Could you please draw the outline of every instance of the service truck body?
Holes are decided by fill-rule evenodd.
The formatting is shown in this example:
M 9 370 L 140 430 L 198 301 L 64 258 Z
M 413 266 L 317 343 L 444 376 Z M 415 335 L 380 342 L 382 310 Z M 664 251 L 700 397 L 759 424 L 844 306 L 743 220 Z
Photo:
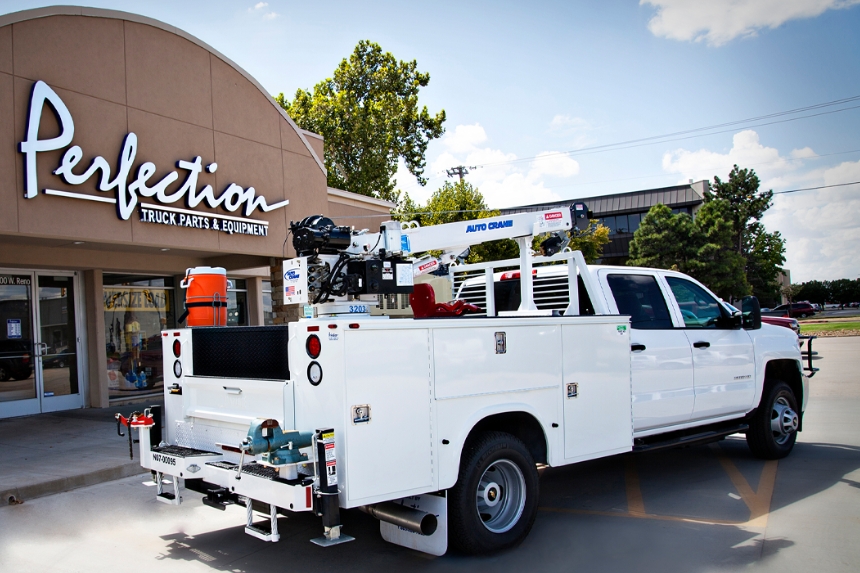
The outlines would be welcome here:
M 559 466 L 649 447 L 721 438 L 735 432 L 747 432 L 756 454 L 780 458 L 790 451 L 809 392 L 795 333 L 758 322 L 731 309 L 691 278 L 668 270 L 586 266 L 579 252 L 517 261 L 521 296 L 516 312 L 495 312 L 500 274 L 490 265 L 457 268 L 482 273 L 456 285 L 456 292 L 483 287 L 482 316 L 400 319 L 350 313 L 344 298 L 329 302 L 332 313 L 269 327 L 204 327 L 163 331 L 165 366 L 165 415 L 163 443 L 150 445 L 148 428 L 156 421 L 141 417 L 141 464 L 157 473 L 159 500 L 180 503 L 180 480 L 215 508 L 237 503 L 246 507 L 248 534 L 276 541 L 278 511 L 316 511 L 327 528 L 322 544 L 346 540 L 324 500 L 344 509 L 359 508 L 380 518 L 384 539 L 436 555 L 446 552 L 449 539 L 466 551 L 484 551 L 516 544 L 527 534 L 536 513 L 538 481 L 534 463 Z M 309 257 L 309 270 L 335 276 L 348 258 Z M 416 229 L 389 236 L 383 228 L 384 247 L 422 241 Z M 560 278 L 566 293 L 546 307 L 546 276 Z M 462 250 L 457 237 L 436 228 L 432 234 L 450 254 Z M 529 222 L 490 219 L 486 227 L 494 232 Z M 345 235 L 342 248 L 374 253 L 352 236 Z M 334 232 L 318 223 L 317 244 L 328 244 Z M 401 258 L 384 267 L 361 266 L 369 274 L 396 270 Z M 329 278 L 322 299 L 348 287 Z M 269 528 L 252 523 L 254 510 L 269 514 Z M 537 231 L 563 215 L 554 212 L 534 224 Z M 417 526 L 421 516 L 435 516 L 434 527 Z M 350 288 L 367 289 L 372 282 L 353 279 Z M 567 263 L 547 269 L 540 263 Z M 172 475 L 173 494 L 165 484 Z

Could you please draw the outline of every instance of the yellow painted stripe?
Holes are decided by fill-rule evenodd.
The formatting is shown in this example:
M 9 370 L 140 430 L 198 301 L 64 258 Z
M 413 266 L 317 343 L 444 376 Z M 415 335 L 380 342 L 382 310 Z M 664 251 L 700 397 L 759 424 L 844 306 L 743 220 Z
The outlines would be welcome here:
M 638 474 L 633 456 L 628 455 L 625 459 L 625 479 L 628 509 L 629 514 L 645 516 L 646 515 L 644 503 Z

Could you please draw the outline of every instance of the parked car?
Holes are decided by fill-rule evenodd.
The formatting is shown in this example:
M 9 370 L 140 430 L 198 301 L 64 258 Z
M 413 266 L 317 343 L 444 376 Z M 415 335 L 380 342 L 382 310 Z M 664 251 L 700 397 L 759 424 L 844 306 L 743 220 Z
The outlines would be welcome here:
M 794 332 L 799 335 L 800 333 L 800 329 L 798 321 L 793 318 L 770 316 L 762 316 L 762 322 L 791 329 Z
M 798 317 L 803 318 L 815 315 L 817 313 L 810 303 L 792 303 L 790 304 L 784 304 L 776 307 L 769 312 L 776 313 L 781 313 L 774 316 Z
M 10 379 L 21 380 L 29 378 L 32 374 L 33 370 L 32 351 L 30 341 L 19 339 L 8 339 L 6 340 L 0 340 L 0 381 L 6 381 Z

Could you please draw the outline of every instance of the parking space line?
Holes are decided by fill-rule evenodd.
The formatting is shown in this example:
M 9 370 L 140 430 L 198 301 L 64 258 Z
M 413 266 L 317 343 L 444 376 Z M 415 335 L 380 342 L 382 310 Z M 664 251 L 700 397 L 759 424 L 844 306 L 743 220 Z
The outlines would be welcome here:
M 550 507 L 539 507 L 540 511 L 584 515 L 594 515 L 633 518 L 717 525 L 741 526 L 764 530 L 767 524 L 771 502 L 774 490 L 778 464 L 776 460 L 765 461 L 759 481 L 758 488 L 755 492 L 746 479 L 718 444 L 711 444 L 711 448 L 735 488 L 750 511 L 750 520 L 740 521 L 651 514 L 646 512 L 639 478 L 634 456 L 626 456 L 625 461 L 625 483 L 627 503 L 627 511 L 607 511 Z
M 777 460 L 769 460 L 765 462 L 760 478 L 757 492 L 753 490 L 743 475 L 718 444 L 712 444 L 711 448 L 732 482 L 738 493 L 750 511 L 750 520 L 746 523 L 753 527 L 766 528 L 775 482 L 778 464 Z
M 635 514 L 643 516 L 647 515 L 646 513 L 637 470 L 633 456 L 626 456 L 625 461 L 625 480 L 628 510 L 628 514 Z

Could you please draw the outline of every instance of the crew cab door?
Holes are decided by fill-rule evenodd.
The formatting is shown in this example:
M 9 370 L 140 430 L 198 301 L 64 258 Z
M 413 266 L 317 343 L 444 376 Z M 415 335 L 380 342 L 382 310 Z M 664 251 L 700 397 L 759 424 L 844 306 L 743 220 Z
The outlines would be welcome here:
M 628 271 L 608 269 L 600 271 L 599 278 L 611 312 L 631 316 L 631 362 L 633 427 L 636 432 L 690 421 L 694 404 L 693 358 L 690 344 L 683 330 L 674 327 L 667 301 L 667 293 L 656 274 L 632 269 Z
M 752 408 L 755 395 L 755 364 L 752 340 L 747 332 L 731 321 L 728 312 L 719 301 L 704 288 L 689 278 L 667 274 L 665 279 L 672 293 L 671 301 L 683 320 L 685 334 L 692 348 L 694 370 L 695 402 L 692 416 L 693 420 L 744 413 Z

